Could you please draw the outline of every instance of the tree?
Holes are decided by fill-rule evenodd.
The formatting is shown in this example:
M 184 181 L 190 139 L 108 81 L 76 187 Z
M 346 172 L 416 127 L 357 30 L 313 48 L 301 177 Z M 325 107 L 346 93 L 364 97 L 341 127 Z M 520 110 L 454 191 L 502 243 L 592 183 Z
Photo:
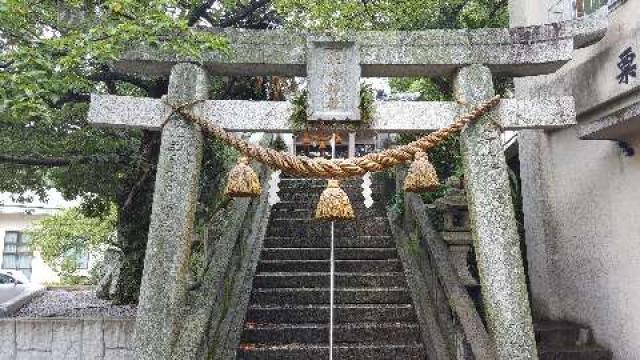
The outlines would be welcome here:
M 264 6 L 268 1 L 235 2 L 231 1 L 160 0 L 146 1 L 122 0 L 93 1 L 89 0 L 47 1 L 6 0 L 0 3 L 0 160 L 0 190 L 20 193 L 31 189 L 44 198 L 47 189 L 55 187 L 68 198 L 82 197 L 81 211 L 88 216 L 103 216 L 108 212 L 112 203 L 116 204 L 119 246 L 125 255 L 121 282 L 114 300 L 121 303 L 136 302 L 138 294 L 147 237 L 160 134 L 147 131 L 129 131 L 93 128 L 87 124 L 86 116 L 90 92 L 158 98 L 166 93 L 168 78 L 150 79 L 117 72 L 110 64 L 129 46 L 139 43 L 177 53 L 196 57 L 204 51 L 226 51 L 225 40 L 211 34 L 193 31 L 196 25 L 266 27 L 275 19 L 275 14 Z M 205 148 L 203 194 L 211 194 L 220 181 L 219 171 L 228 163 L 229 151 L 219 151 L 220 145 L 210 141 Z M 215 98 L 243 92 L 237 90 L 240 81 L 225 79 L 213 79 L 217 86 Z M 205 213 L 213 197 L 204 195 L 199 211 Z
M 329 30 L 336 32 L 359 30 L 421 30 L 443 28 L 459 28 L 504 27 L 507 23 L 507 0 L 321 0 L 317 1 L 301 0 L 276 0 L 275 7 L 284 21 L 284 25 L 292 28 L 323 32 Z
M 95 253 L 102 246 L 108 244 L 109 239 L 116 227 L 116 208 L 112 206 L 104 217 L 86 217 L 79 208 L 67 209 L 40 220 L 28 231 L 33 249 L 39 252 L 45 262 L 61 275 L 66 276 L 73 275 L 76 271 L 78 255 Z
M 299 0 L 70 0 L 62 1 L 6 0 L 0 3 L 0 154 L 0 190 L 14 192 L 35 191 L 43 197 L 47 188 L 55 187 L 68 198 L 83 197 L 82 212 L 92 217 L 104 215 L 114 203 L 117 214 L 118 244 L 125 255 L 121 276 L 123 280 L 114 300 L 123 303 L 136 301 L 146 245 L 160 135 L 156 132 L 107 129 L 98 129 L 88 126 L 86 117 L 91 92 L 159 98 L 166 93 L 168 78 L 146 78 L 116 71 L 110 64 L 130 45 L 142 44 L 197 58 L 204 51 L 226 51 L 226 41 L 210 33 L 193 31 L 196 26 L 237 27 L 260 29 L 279 27 L 295 29 L 343 31 L 361 29 L 382 29 L 414 30 L 441 27 L 457 28 L 502 25 L 506 18 L 506 0 L 323 0 L 319 1 Z M 198 212 L 204 220 L 215 206 L 222 177 L 221 172 L 233 158 L 233 154 L 214 141 L 209 141 L 205 148 L 202 188 Z M 230 78 L 213 78 L 213 99 L 272 99 L 281 80 L 276 78 Z M 433 84 L 443 93 L 447 93 L 447 79 L 432 79 Z

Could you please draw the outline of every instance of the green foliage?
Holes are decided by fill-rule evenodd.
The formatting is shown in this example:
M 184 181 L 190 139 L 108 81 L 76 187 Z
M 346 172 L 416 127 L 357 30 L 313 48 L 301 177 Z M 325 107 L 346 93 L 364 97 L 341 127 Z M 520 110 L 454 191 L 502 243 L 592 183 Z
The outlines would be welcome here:
M 95 278 L 91 277 L 75 275 L 70 275 L 66 273 L 62 273 L 58 285 L 68 286 L 87 285 L 93 285 L 97 284 Z
M 214 22 L 225 16 L 236 15 L 230 7 L 218 7 L 221 13 L 213 14 L 210 9 L 199 10 L 202 2 L 167 0 L 107 0 L 103 1 L 77 0 L 38 1 L 6 0 L 0 2 L 0 157 L 0 191 L 18 192 L 33 191 L 43 198 L 48 188 L 56 188 L 67 198 L 82 197 L 82 212 L 93 217 L 108 214 L 111 204 L 116 203 L 118 215 L 118 245 L 126 253 L 122 270 L 123 286 L 117 288 L 115 300 L 121 303 L 134 302 L 137 298 L 137 289 L 142 271 L 159 143 L 159 133 L 138 130 L 100 129 L 89 126 L 86 117 L 90 93 L 139 96 L 157 98 L 166 93 L 168 78 L 151 79 L 120 72 L 112 63 L 128 48 L 145 49 L 197 58 L 206 51 L 227 52 L 226 41 L 214 33 L 196 32 L 192 29 L 205 17 Z M 219 151 L 216 144 L 205 145 L 202 199 L 198 214 L 206 213 L 206 205 L 217 200 L 209 192 L 218 188 L 219 176 L 215 169 L 224 162 L 227 151 Z
M 103 217 L 87 217 L 77 208 L 71 208 L 39 220 L 29 232 L 33 249 L 39 252 L 45 262 L 57 272 L 63 276 L 73 276 L 76 270 L 78 256 L 84 251 L 90 253 L 95 251 L 108 242 L 109 235 L 114 232 L 116 223 L 116 213 L 115 208 L 111 207 L 107 215 Z
M 236 150 L 228 146 L 216 139 L 208 139 L 205 143 L 202 169 L 200 181 L 200 193 L 197 208 L 196 218 L 197 226 L 201 227 L 207 225 L 212 215 L 225 206 L 229 199 L 223 194 L 223 190 L 226 183 L 228 171 L 235 165 L 239 154 Z
M 290 102 L 292 106 L 292 112 L 289 121 L 293 129 L 301 130 L 306 128 L 308 124 L 309 113 L 308 108 L 308 90 L 305 89 L 291 97 Z M 356 129 L 359 127 L 365 127 L 369 126 L 374 117 L 375 111 L 375 98 L 371 85 L 363 83 L 360 89 L 360 102 L 359 107 L 361 118 L 360 122 L 356 125 L 350 124 L 346 127 Z
M 301 130 L 305 128 L 307 124 L 308 116 L 308 90 L 304 89 L 298 94 L 292 96 L 290 101 L 292 105 L 292 109 L 291 116 L 289 120 L 292 128 Z
M 435 84 L 434 79 L 424 78 L 394 78 L 390 80 L 390 86 L 394 91 L 405 92 L 414 92 L 420 94 L 419 100 L 424 101 L 450 101 L 452 97 L 449 92 L 445 93 L 442 89 Z M 448 87 L 448 81 L 444 80 L 440 80 L 446 83 Z
M 359 107 L 361 119 L 360 123 L 364 126 L 369 126 L 373 120 L 375 111 L 374 104 L 375 106 L 375 99 L 373 90 L 370 84 L 362 83 L 360 91 L 360 98 Z
M 37 165 L 42 158 L 64 160 L 68 166 L 63 168 L 44 165 L 36 169 L 18 161 L 0 162 L 0 190 L 13 192 L 36 191 L 43 197 L 46 188 L 57 187 L 67 197 L 81 196 L 90 193 L 95 194 L 86 201 L 107 203 L 114 200 L 116 185 L 131 172 L 130 167 L 140 164 L 141 132 L 98 129 L 88 126 L 86 120 L 88 93 L 109 93 L 121 95 L 145 95 L 163 82 L 138 78 L 117 72 L 109 64 L 116 60 L 126 48 L 134 44 L 168 52 L 196 57 L 205 50 L 226 51 L 226 42 L 215 34 L 190 31 L 187 21 L 187 9 L 174 0 L 136 1 L 132 0 L 84 1 L 40 1 L 6 0 L 0 4 L 0 144 L 3 154 L 14 158 L 30 157 Z
M 405 210 L 404 199 L 404 195 L 405 195 L 403 191 L 398 191 L 392 194 L 387 205 L 387 209 L 396 217 L 399 217 L 403 215 Z
M 299 0 L 275 0 L 274 5 L 277 11 L 284 20 L 286 26 L 293 28 L 316 32 L 323 32 L 330 31 L 338 34 L 355 30 L 418 30 L 438 28 L 459 28 L 504 27 L 508 21 L 507 2 L 499 0 L 369 0 L 365 1 L 357 0 L 321 0 L 317 1 Z
M 276 134 L 274 137 L 274 138 L 271 143 L 271 148 L 278 151 L 283 151 L 287 150 L 287 148 L 286 144 L 280 135 Z

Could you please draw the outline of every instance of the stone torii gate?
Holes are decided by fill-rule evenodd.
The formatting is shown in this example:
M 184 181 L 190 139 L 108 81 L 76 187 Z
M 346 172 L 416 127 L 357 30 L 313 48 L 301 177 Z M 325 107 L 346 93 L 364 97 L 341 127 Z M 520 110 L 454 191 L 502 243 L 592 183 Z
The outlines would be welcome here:
M 205 54 L 196 66 L 190 59 L 140 49 L 129 52 L 115 64 L 119 71 L 155 76 L 170 76 L 169 92 L 164 100 L 102 95 L 92 95 L 89 121 L 96 126 L 139 128 L 160 131 L 163 121 L 170 117 L 163 129 L 150 229 L 135 332 L 136 359 L 172 359 L 171 351 L 181 316 L 179 309 L 186 296 L 186 275 L 198 186 L 203 137 L 197 126 L 172 113 L 171 106 L 206 99 L 208 92 L 207 74 L 255 76 L 259 75 L 308 76 L 311 120 L 358 120 L 359 84 L 361 76 L 453 76 L 457 102 L 380 102 L 375 105 L 375 116 L 369 129 L 380 132 L 423 132 L 445 127 L 472 105 L 494 96 L 492 76 L 498 74 L 517 77 L 551 73 L 570 60 L 574 49 L 586 46 L 600 39 L 606 30 L 606 19 L 589 18 L 580 21 L 513 29 L 437 30 L 418 32 L 362 32 L 336 38 L 275 31 L 224 30 L 220 32 L 230 40 L 231 55 Z M 574 100 L 570 97 L 539 99 L 504 99 L 490 114 L 464 130 L 461 137 L 475 247 L 489 329 L 495 343 L 497 358 L 503 360 L 536 359 L 537 355 L 523 267 L 500 130 L 561 128 L 575 124 Z M 293 132 L 288 122 L 292 110 L 289 102 L 215 101 L 198 102 L 192 108 L 193 113 L 230 131 Z

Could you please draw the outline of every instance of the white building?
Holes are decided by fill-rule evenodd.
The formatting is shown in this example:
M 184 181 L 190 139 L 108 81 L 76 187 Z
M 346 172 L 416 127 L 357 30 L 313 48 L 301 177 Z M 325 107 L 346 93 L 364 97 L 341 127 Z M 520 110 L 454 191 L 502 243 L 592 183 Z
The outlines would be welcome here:
M 29 240 L 24 232 L 35 222 L 60 210 L 77 205 L 77 202 L 71 202 L 64 200 L 61 194 L 56 191 L 49 191 L 47 201 L 40 201 L 37 196 L 30 196 L 29 201 L 17 201 L 16 194 L 6 193 L 0 193 L 0 248 L 2 255 L 0 270 L 14 270 L 20 271 L 34 283 L 48 283 L 60 281 L 58 275 L 48 266 L 44 262 L 37 252 L 33 252 L 29 245 Z M 79 265 L 79 273 L 87 273 L 89 265 L 88 261 L 81 261 Z
M 640 78 L 637 73 L 640 51 L 640 0 L 510 0 L 511 26 L 524 26 L 570 19 L 592 13 L 602 6 L 608 7 L 609 26 L 606 36 L 597 44 L 577 51 L 573 59 L 554 74 L 516 80 L 516 95 L 521 98 L 570 95 L 575 97 L 578 124 L 570 128 L 552 131 L 530 130 L 520 132 L 518 136 L 526 247 L 531 299 L 534 316 L 540 319 L 567 320 L 589 326 L 593 331 L 597 343 L 611 350 L 615 360 L 640 360 L 640 145 Z

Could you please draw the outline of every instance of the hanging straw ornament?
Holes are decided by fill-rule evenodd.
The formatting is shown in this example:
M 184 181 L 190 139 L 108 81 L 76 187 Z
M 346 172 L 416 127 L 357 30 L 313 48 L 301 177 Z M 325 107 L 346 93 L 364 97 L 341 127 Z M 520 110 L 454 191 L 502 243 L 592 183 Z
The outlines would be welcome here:
M 256 197 L 260 195 L 261 191 L 261 187 L 258 175 L 255 172 L 249 165 L 249 161 L 247 157 L 241 157 L 236 165 L 230 170 L 226 187 L 225 194 L 231 197 Z
M 330 179 L 326 188 L 322 193 L 316 208 L 315 218 L 319 220 L 331 221 L 338 220 L 350 220 L 355 218 L 355 215 L 349 199 L 345 191 L 340 188 L 339 181 L 334 179 Z
M 418 193 L 435 191 L 439 185 L 439 179 L 434 167 L 429 160 L 426 153 L 420 151 L 415 153 L 414 160 L 409 169 L 404 184 L 404 190 L 407 192 Z

